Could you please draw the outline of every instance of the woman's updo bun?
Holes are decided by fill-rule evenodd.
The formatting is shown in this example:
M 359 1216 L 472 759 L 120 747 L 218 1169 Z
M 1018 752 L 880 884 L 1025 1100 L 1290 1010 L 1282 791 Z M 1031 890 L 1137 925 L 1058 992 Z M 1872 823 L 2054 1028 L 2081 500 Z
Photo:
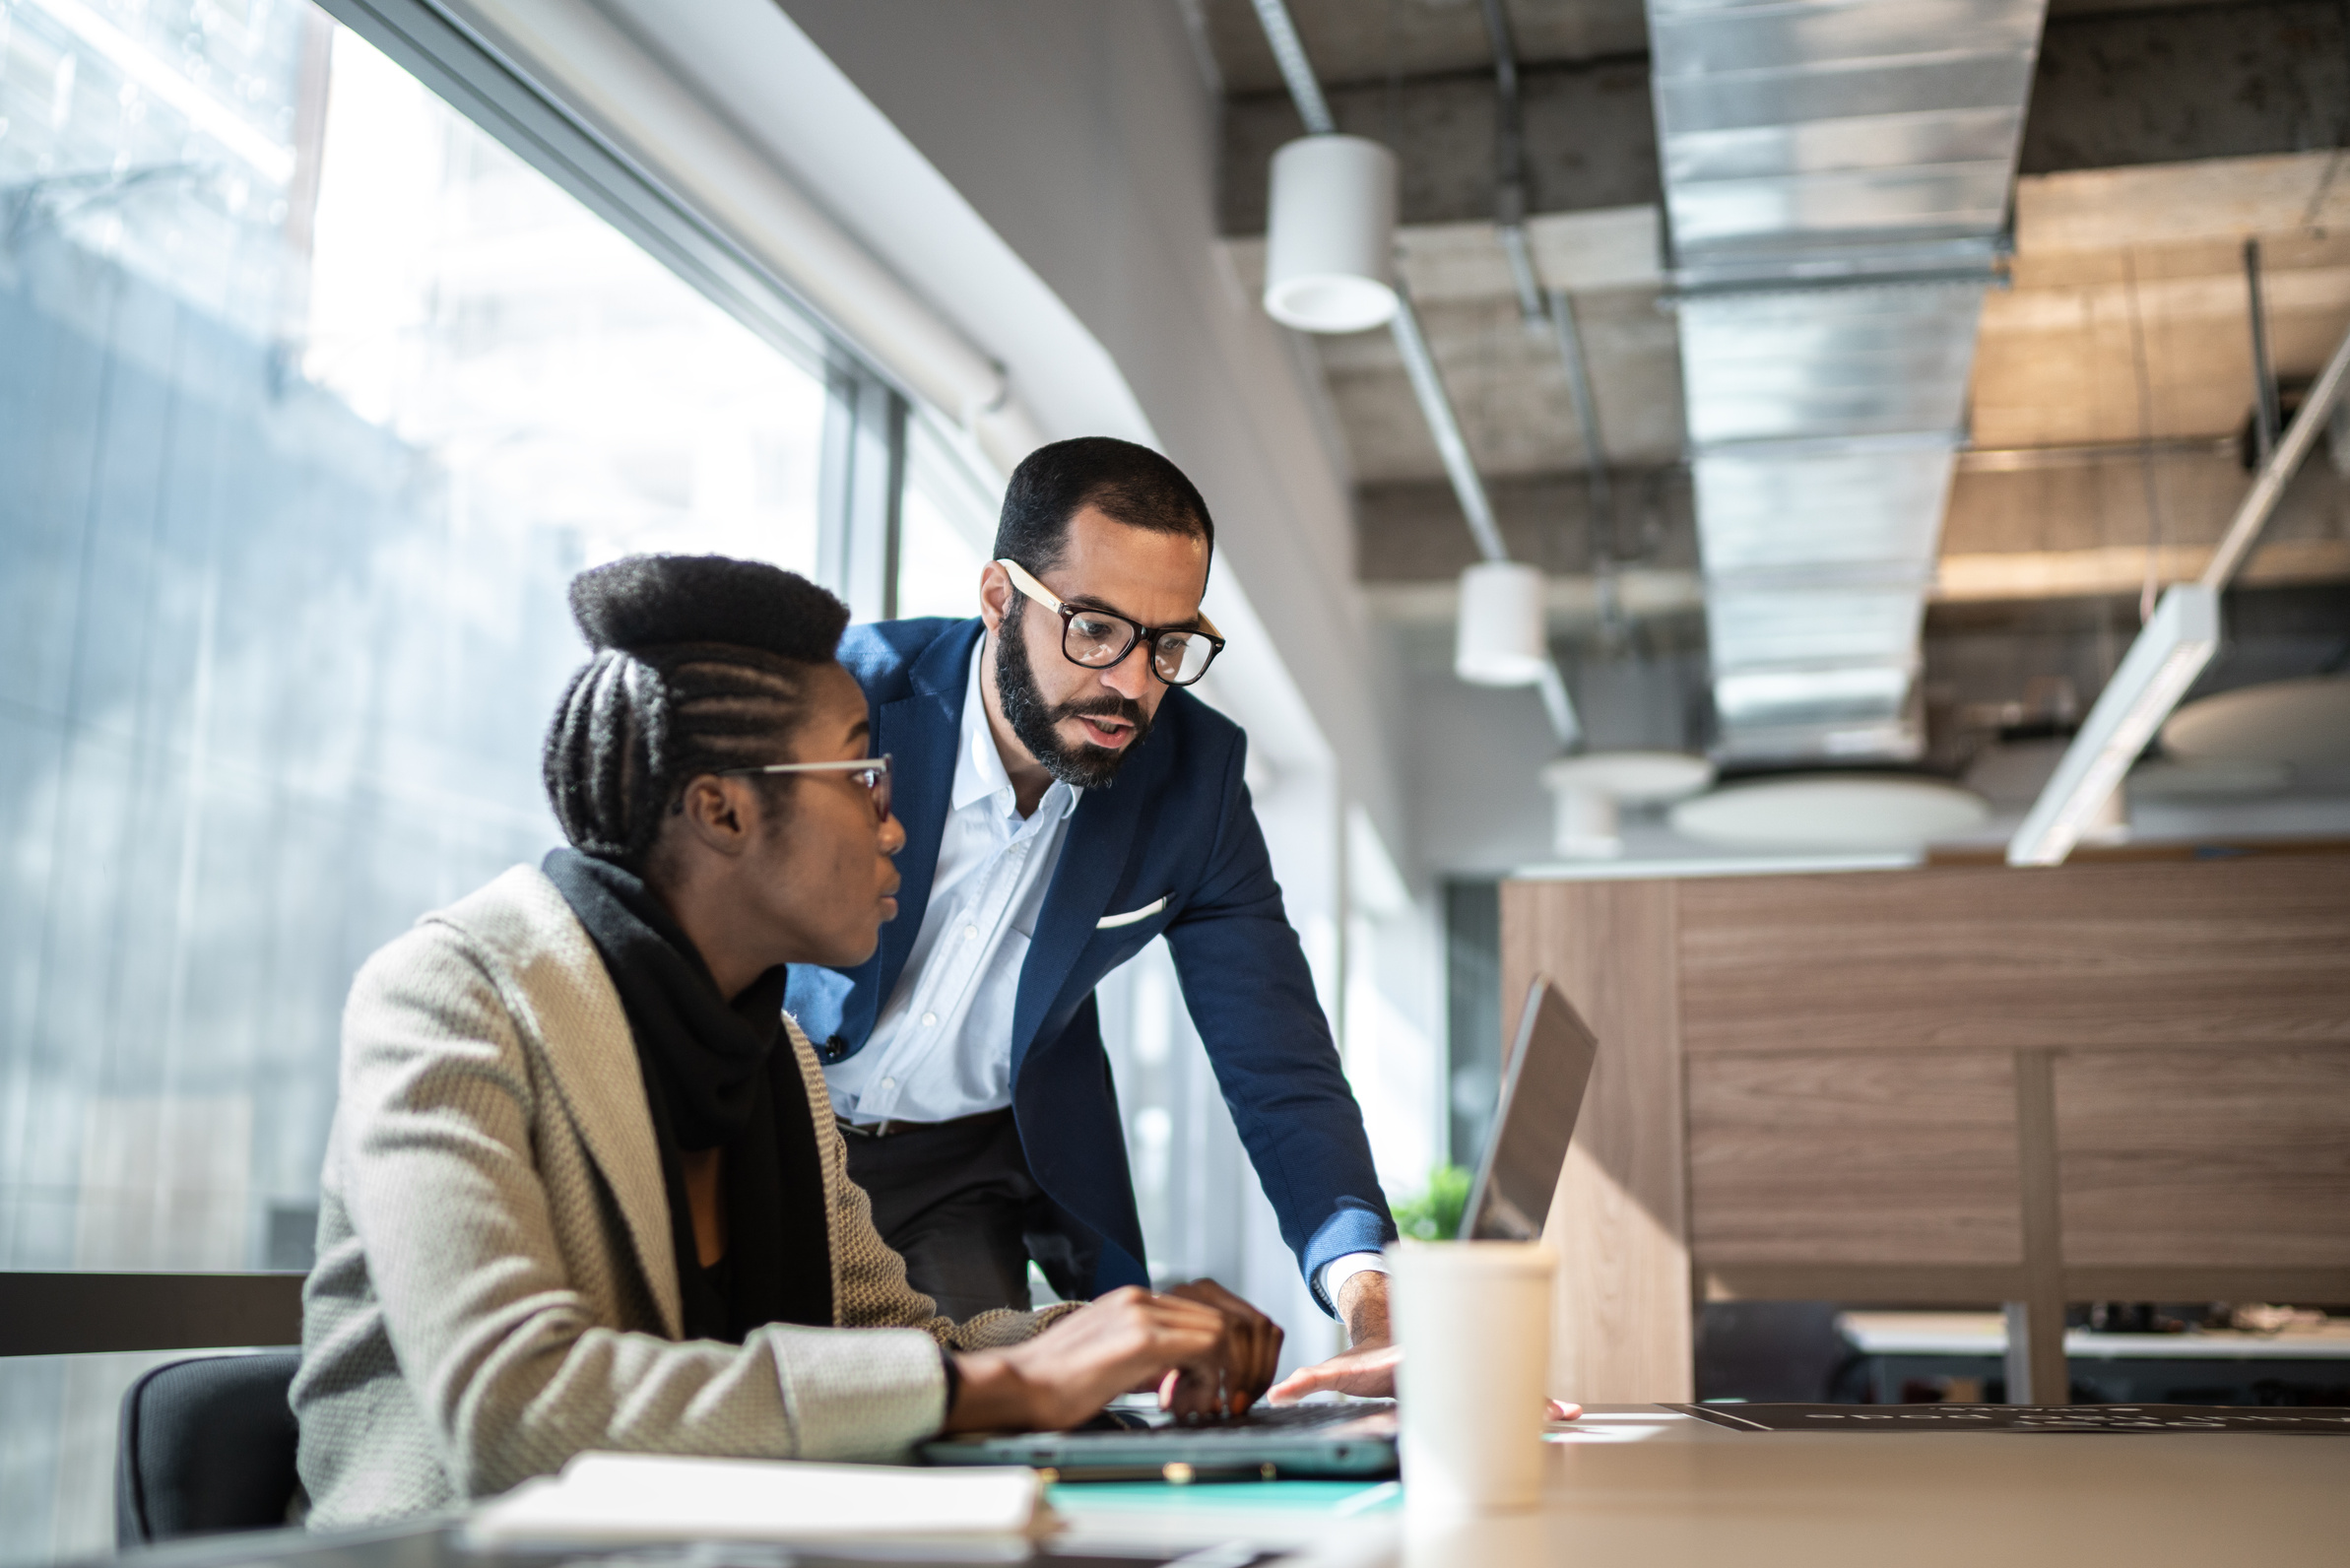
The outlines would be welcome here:
M 771 564 L 718 555 L 630 555 L 578 574 L 569 587 L 569 601 L 575 622 L 593 650 L 615 649 L 642 656 L 652 649 L 682 644 L 712 643 L 761 651 L 807 664 L 831 660 L 851 613 L 839 599 L 802 576 Z
M 559 827 L 578 850 L 640 871 L 665 817 L 692 778 L 706 773 L 788 760 L 809 669 L 831 661 L 850 615 L 844 603 L 805 578 L 767 563 L 711 555 L 636 555 L 580 573 L 568 593 L 575 621 L 594 653 L 567 686 L 543 748 L 543 776 Z

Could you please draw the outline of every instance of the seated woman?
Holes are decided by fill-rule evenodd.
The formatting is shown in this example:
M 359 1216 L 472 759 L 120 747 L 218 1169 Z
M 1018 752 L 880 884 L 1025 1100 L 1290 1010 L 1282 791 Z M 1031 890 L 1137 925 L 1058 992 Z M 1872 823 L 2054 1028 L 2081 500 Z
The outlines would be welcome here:
M 950 1323 L 910 1286 L 851 1181 L 816 1057 L 781 1007 L 788 963 L 855 964 L 872 955 L 897 884 L 885 758 L 872 758 L 861 689 L 832 657 L 848 612 L 821 589 L 777 568 L 716 557 L 633 557 L 581 575 L 570 600 L 594 655 L 572 681 L 545 743 L 545 778 L 569 848 L 506 873 L 374 953 L 356 979 L 345 1017 L 339 1099 L 324 1165 L 317 1262 L 305 1287 L 303 1357 L 292 1394 L 312 1527 L 347 1527 L 446 1509 L 513 1485 L 590 1449 L 774 1458 L 885 1460 L 941 1429 L 1071 1426 L 1123 1391 L 1159 1383 L 1179 1410 L 1242 1406 L 1271 1381 L 1280 1331 L 1211 1284 Z

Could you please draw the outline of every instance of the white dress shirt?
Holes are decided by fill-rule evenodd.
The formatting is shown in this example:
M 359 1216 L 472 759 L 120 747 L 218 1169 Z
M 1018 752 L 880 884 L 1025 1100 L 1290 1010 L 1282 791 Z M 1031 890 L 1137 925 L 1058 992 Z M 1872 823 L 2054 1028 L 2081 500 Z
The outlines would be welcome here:
M 1081 791 L 1056 779 L 1030 817 L 1018 816 L 1015 792 L 996 746 L 981 693 L 981 645 L 971 656 L 958 741 L 958 755 L 929 902 L 907 962 L 863 1051 L 824 1069 L 835 1110 L 861 1126 L 886 1121 L 941 1122 L 1009 1106 L 1012 1016 L 1026 950 Z M 1356 1253 L 1327 1262 L 1317 1281 L 1333 1303 L 1345 1280 L 1357 1272 L 1386 1272 L 1379 1253 Z
M 1012 1014 L 1027 947 L 1081 791 L 1056 779 L 1030 817 L 1019 817 L 1015 792 L 997 748 L 981 693 L 981 650 L 975 648 L 970 663 L 950 797 L 928 905 L 904 968 L 863 1050 L 825 1070 L 835 1107 L 852 1122 L 939 1122 L 1009 1107 Z

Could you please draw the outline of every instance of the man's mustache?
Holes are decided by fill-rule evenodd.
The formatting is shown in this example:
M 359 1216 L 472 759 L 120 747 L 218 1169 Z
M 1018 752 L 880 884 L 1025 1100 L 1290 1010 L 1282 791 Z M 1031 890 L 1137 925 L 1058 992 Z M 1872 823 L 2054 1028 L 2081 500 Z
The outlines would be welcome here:
M 1138 701 L 1109 695 L 1067 701 L 1055 706 L 1049 716 L 1049 722 L 1057 723 L 1064 719 L 1077 717 L 1117 717 L 1129 721 L 1139 733 L 1148 729 L 1149 717 Z

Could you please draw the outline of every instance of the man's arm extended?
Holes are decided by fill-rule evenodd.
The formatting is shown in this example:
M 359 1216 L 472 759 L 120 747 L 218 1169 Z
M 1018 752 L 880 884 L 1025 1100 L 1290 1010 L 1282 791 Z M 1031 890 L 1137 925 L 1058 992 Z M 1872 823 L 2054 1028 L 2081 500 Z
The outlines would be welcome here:
M 1396 1233 L 1374 1170 L 1360 1113 L 1342 1069 L 1297 935 L 1286 920 L 1262 832 L 1240 776 L 1244 747 L 1234 745 L 1220 797 L 1223 808 L 1201 881 L 1166 933 L 1188 1007 L 1284 1237 L 1322 1300 L 1316 1275 L 1323 1266 L 1350 1254 L 1378 1251 Z M 1378 1322 L 1384 1328 L 1384 1279 L 1356 1274 L 1345 1281 L 1377 1280 Z

